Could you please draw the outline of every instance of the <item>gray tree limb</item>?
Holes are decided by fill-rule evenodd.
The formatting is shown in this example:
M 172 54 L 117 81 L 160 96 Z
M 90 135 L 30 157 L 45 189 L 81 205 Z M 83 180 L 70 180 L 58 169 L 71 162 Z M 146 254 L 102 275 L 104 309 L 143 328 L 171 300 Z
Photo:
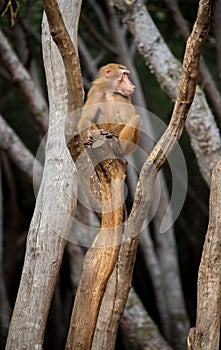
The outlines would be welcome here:
M 140 52 L 144 57 L 152 73 L 154 73 L 161 87 L 174 102 L 177 94 L 181 71 L 181 65 L 173 55 L 164 41 L 157 28 L 150 16 L 142 0 L 134 1 L 129 6 L 128 2 L 122 0 L 120 1 L 112 1 L 120 11 L 122 18 L 128 25 L 132 34 L 134 37 Z M 190 137 L 191 143 L 197 159 L 201 174 L 205 181 L 209 185 L 212 170 L 219 159 L 221 154 L 221 141 L 219 132 L 202 90 L 198 86 L 196 93 L 186 124 L 186 129 Z M 148 31 L 148 35 L 143 34 Z
M 20 139 L 15 133 L 12 128 L 11 128 L 0 114 L 0 131 L 1 135 L 0 142 L 0 148 L 6 151 L 11 159 L 27 177 L 27 178 L 31 183 L 33 180 L 33 166 L 35 173 L 35 183 L 39 188 L 41 181 L 43 169 L 41 164 L 36 160 L 32 154 L 26 147 Z
M 14 350 L 34 348 L 38 349 L 42 348 L 47 317 L 66 242 L 72 222 L 72 216 L 75 210 L 77 185 L 75 168 L 66 146 L 65 133 L 65 119 L 68 111 L 66 78 L 61 57 L 51 37 L 45 18 L 43 24 L 43 46 L 44 60 L 46 72 L 50 107 L 49 128 L 46 150 L 46 159 L 43 177 L 29 231 L 23 270 L 16 302 L 10 326 L 6 349 Z M 67 3 L 62 3 L 62 10 L 65 16 L 67 28 L 71 28 L 71 36 L 73 27 L 76 31 L 78 24 L 78 10 L 82 3 L 73 0 Z
M 41 93 L 36 85 L 33 81 L 30 75 L 22 64 L 10 45 L 2 30 L 0 29 L 0 59 L 4 67 L 10 75 L 11 79 L 18 87 L 20 91 L 25 98 L 33 115 L 37 125 L 38 125 L 43 135 L 47 132 L 48 122 L 48 107 L 46 102 Z
M 198 277 L 197 300 L 197 312 L 196 327 L 190 330 L 188 338 L 188 350 L 218 350 L 220 345 L 220 331 L 221 309 L 221 276 L 220 272 L 221 260 L 221 234 L 221 218 L 220 214 L 221 200 L 220 194 L 221 180 L 221 161 L 219 161 L 214 169 L 212 175 L 210 199 L 209 222 L 207 232 L 205 239 Z

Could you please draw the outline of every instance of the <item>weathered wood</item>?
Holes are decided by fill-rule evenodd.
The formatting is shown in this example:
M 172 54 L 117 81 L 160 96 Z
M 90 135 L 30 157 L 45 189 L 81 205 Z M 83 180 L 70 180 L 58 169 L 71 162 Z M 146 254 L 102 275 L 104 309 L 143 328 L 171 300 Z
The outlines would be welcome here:
M 111 0 L 110 3 L 114 5 L 120 13 L 123 21 L 127 24 L 137 44 L 138 49 L 152 72 L 156 77 L 162 89 L 165 91 L 172 101 L 176 101 L 182 67 L 180 63 L 173 55 L 169 49 L 158 29 L 147 10 L 143 0 L 132 1 L 118 0 Z M 199 87 L 197 87 L 195 97 L 185 126 L 190 138 L 191 144 L 196 156 L 200 171 L 202 176 L 208 185 L 210 184 L 211 173 L 213 168 L 219 160 L 221 152 L 221 140 L 218 128 L 203 92 Z M 206 9 L 207 5 L 207 1 L 202 1 L 200 6 Z M 213 11 L 215 2 L 211 3 L 211 11 Z M 148 35 L 143 34 L 148 32 Z
M 219 161 L 212 174 L 210 200 L 209 221 L 207 233 L 205 239 L 198 277 L 197 306 L 197 312 L 196 327 L 190 330 L 188 338 L 188 350 L 219 350 L 220 332 L 221 310 L 221 214 L 220 216 L 221 201 L 220 191 L 221 185 L 221 161 Z
M 17 86 L 20 91 L 26 100 L 29 107 L 34 117 L 35 121 L 39 128 L 43 136 L 44 136 L 48 129 L 48 108 L 47 104 L 40 91 L 38 87 L 34 82 L 28 71 L 25 68 L 10 45 L 1 28 L 0 29 L 0 59 L 3 65 L 10 75 L 12 80 Z
M 62 65 L 62 61 L 56 46 L 52 41 L 45 17 L 43 23 L 43 50 L 50 106 L 49 127 L 46 150 L 46 158 L 43 177 L 28 235 L 25 259 L 18 293 L 10 325 L 6 348 L 9 350 L 42 349 L 46 323 L 50 305 L 66 242 L 65 238 L 68 236 L 72 222 L 72 216 L 75 210 L 76 200 L 75 194 L 77 185 L 75 168 L 73 166 L 73 162 L 68 152 L 64 135 L 65 123 L 65 118 L 67 111 L 67 89 L 64 69 Z M 65 15 L 67 28 L 76 31 L 78 24 L 78 11 L 79 2 L 73 0 L 71 5 L 72 13 L 66 3 L 62 2 L 62 10 Z M 83 102 L 79 100 L 78 105 Z
M 108 341 L 108 349 L 114 349 L 115 340 L 120 317 L 124 309 L 131 284 L 133 270 L 136 254 L 138 242 L 138 237 L 141 230 L 142 224 L 147 214 L 152 197 L 154 184 L 157 173 L 166 161 L 167 157 L 174 148 L 180 137 L 184 128 L 184 124 L 194 97 L 195 92 L 201 52 L 209 29 L 215 7 L 216 2 L 207 0 L 208 1 L 200 1 L 199 8 L 196 21 L 191 34 L 187 42 L 183 65 L 183 69 L 177 98 L 169 125 L 144 164 L 142 168 L 135 195 L 133 206 L 129 217 L 125 224 L 123 240 L 119 254 L 117 276 L 117 280 L 113 287 L 115 290 L 115 299 L 109 301 L 108 309 L 110 310 L 100 332 L 103 336 L 104 341 L 101 340 L 100 344 L 106 345 L 105 340 Z M 126 18 L 128 13 L 131 18 L 136 16 L 135 10 L 137 10 L 142 18 L 145 8 L 142 1 L 137 1 L 130 4 L 124 0 L 114 0 L 110 1 L 123 13 Z M 112 331 L 107 337 L 110 327 Z
M 121 330 L 126 341 L 125 342 L 129 345 L 128 348 L 139 350 L 172 350 L 172 347 L 170 347 L 163 337 L 158 328 L 145 309 L 141 301 L 132 287 L 128 296 L 127 304 L 120 322 Z M 96 349 L 101 349 L 100 347 Z
M 126 167 L 126 161 L 115 158 L 110 146 L 111 140 L 104 140 L 100 134 L 94 135 L 98 132 L 93 132 L 94 143 L 88 152 L 97 172 L 101 184 L 102 194 L 102 224 L 101 229 L 92 246 L 88 251 L 85 257 L 83 271 L 75 299 L 70 326 L 66 347 L 67 350 L 72 349 L 76 349 L 89 350 L 91 347 L 98 314 L 100 306 L 107 282 L 115 266 L 117 260 L 122 238 L 122 229 L 124 201 L 123 191 Z

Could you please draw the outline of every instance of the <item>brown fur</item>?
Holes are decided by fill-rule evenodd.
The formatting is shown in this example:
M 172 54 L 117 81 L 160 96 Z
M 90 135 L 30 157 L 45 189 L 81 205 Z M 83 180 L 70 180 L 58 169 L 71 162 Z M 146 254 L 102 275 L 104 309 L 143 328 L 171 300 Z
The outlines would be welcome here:
M 132 105 L 130 96 L 133 92 L 135 88 L 129 80 L 128 75 L 129 72 L 125 66 L 113 63 L 102 67 L 99 71 L 97 79 L 94 80 L 88 94 L 86 102 L 83 109 L 78 128 L 79 132 L 82 136 L 85 143 L 87 143 L 87 141 L 90 136 L 88 131 L 99 129 L 107 131 L 118 137 L 120 146 L 120 153 L 124 155 L 134 151 L 139 141 L 141 119 L 136 113 L 134 106 Z

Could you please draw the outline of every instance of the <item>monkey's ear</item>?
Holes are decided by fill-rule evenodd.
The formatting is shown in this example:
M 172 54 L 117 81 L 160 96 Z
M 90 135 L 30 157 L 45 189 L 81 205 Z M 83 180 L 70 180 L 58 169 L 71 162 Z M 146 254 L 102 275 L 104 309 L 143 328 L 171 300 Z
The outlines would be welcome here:
M 109 68 L 105 70 L 105 73 L 106 77 L 110 77 L 111 73 L 111 68 L 110 70 Z

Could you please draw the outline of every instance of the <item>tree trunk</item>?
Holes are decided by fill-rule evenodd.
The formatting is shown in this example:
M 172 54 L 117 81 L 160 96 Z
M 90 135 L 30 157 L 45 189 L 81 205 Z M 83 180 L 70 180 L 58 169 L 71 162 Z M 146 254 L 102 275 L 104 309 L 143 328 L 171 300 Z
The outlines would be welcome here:
M 180 64 L 169 50 L 148 12 L 144 4 L 143 0 L 135 1 L 130 4 L 123 0 L 115 0 L 110 2 L 117 7 L 121 14 L 123 19 L 128 25 L 131 32 L 135 39 L 138 49 L 145 59 L 151 71 L 155 74 L 158 81 L 162 88 L 173 101 L 176 99 L 180 78 L 182 68 Z M 191 144 L 196 155 L 201 174 L 208 185 L 210 184 L 211 172 L 219 159 L 221 154 L 221 142 L 220 135 L 213 116 L 206 101 L 205 97 L 201 89 L 197 87 L 195 97 L 185 126 L 191 140 Z M 148 31 L 149 35 L 143 35 Z
M 191 328 L 188 339 L 188 350 L 219 350 L 221 310 L 221 228 L 221 214 L 220 216 L 221 200 L 220 192 L 221 184 L 221 161 L 219 161 L 213 172 L 212 176 L 210 202 L 209 223 L 202 254 L 198 277 L 197 310 L 196 328 Z
M 177 97 L 170 123 L 143 166 L 140 175 L 130 216 L 126 222 L 123 238 L 123 242 L 119 253 L 118 262 L 115 271 L 115 276 L 111 275 L 111 288 L 107 288 L 108 293 L 114 294 L 114 299 L 106 297 L 106 304 L 103 308 L 101 318 L 102 329 L 99 329 L 100 335 L 97 339 L 104 345 L 108 342 L 108 349 L 114 349 L 114 347 L 119 320 L 125 306 L 131 283 L 138 242 L 138 237 L 145 217 L 148 211 L 152 197 L 153 188 L 157 173 L 165 162 L 168 156 L 175 146 L 181 135 L 184 127 L 184 123 L 186 119 L 195 94 L 197 76 L 199 71 L 200 55 L 208 31 L 215 5 L 214 1 L 200 1 L 199 8 L 196 21 L 191 34 L 187 42 L 183 65 L 183 69 Z M 129 6 L 125 1 L 111 1 L 118 9 L 122 11 L 127 18 L 133 13 L 133 20 L 136 16 L 136 11 L 139 12 L 140 20 L 140 24 L 143 25 L 142 19 L 145 17 L 145 8 L 141 6 L 142 1 L 138 1 Z M 135 6 L 132 11 L 131 6 Z
M 75 168 L 66 146 L 65 135 L 65 120 L 67 112 L 67 90 L 66 79 L 62 61 L 59 52 L 50 35 L 45 17 L 43 23 L 43 50 L 47 81 L 50 107 L 49 128 L 46 150 L 46 159 L 43 177 L 28 235 L 25 259 L 19 290 L 10 326 L 6 349 L 14 350 L 35 348 L 42 349 L 45 327 L 56 280 L 59 270 L 67 237 L 72 223 L 72 217 L 75 210 L 77 185 Z M 72 1 L 70 10 L 69 4 L 63 4 L 63 10 L 67 18 L 66 23 L 67 27 L 72 29 L 74 24 L 76 29 L 78 21 L 79 1 Z
M 91 347 L 98 315 L 103 296 L 105 291 L 107 282 L 114 269 L 118 256 L 122 239 L 123 221 L 124 185 L 126 166 L 126 162 L 122 160 L 115 158 L 109 145 L 104 144 L 89 151 L 90 159 L 94 161 L 101 185 L 102 191 L 102 224 L 101 229 L 92 246 L 88 251 L 85 257 L 83 271 L 76 295 L 72 315 L 66 347 L 67 350 L 76 349 L 89 350 Z M 95 132 L 94 130 L 93 139 L 95 144 Z M 108 348 L 106 343 L 105 349 Z

